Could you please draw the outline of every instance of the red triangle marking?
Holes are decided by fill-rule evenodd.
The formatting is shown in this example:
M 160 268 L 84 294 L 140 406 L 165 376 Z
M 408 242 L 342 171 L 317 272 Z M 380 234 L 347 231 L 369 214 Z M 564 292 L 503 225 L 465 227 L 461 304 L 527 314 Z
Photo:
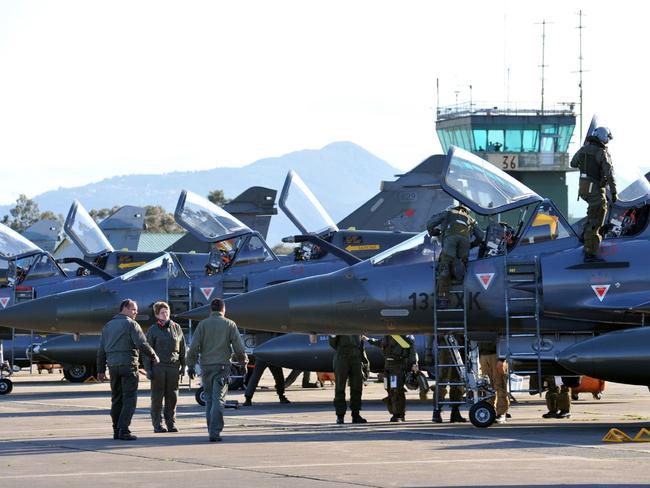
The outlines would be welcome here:
M 591 285 L 592 290 L 593 290 L 600 302 L 602 302 L 604 299 L 611 285 L 609 284 L 602 284 L 600 285 Z
M 486 291 L 488 289 L 490 285 L 495 273 L 479 273 L 475 275 L 479 280 Z
M 10 299 L 9 297 L 0 297 L 0 303 L 4 309 L 7 305 Z
M 209 299 L 213 292 L 214 288 L 215 287 L 207 287 L 203 288 L 199 288 L 206 299 L 206 300 Z

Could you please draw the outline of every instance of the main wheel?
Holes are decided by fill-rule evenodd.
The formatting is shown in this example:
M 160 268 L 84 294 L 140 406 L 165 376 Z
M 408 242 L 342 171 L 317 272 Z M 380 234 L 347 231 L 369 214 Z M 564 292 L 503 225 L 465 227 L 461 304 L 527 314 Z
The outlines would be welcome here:
M 579 394 L 577 393 L 571 393 L 571 400 L 574 401 L 578 401 L 579 399 Z
M 236 364 L 231 364 L 230 370 L 229 383 L 229 390 L 237 390 L 244 389 L 245 386 L 246 368 L 240 366 Z
M 492 405 L 484 401 L 480 401 L 472 406 L 469 411 L 469 417 L 471 422 L 475 427 L 482 428 L 486 428 L 492 425 L 496 418 L 496 411 Z
M 0 381 L 0 395 L 10 394 L 13 388 L 13 382 L 10 380 L 6 378 L 1 378 Z
M 72 383 L 80 383 L 85 381 L 93 374 L 92 367 L 87 365 L 81 364 L 77 364 L 64 368 L 64 377 Z
M 198 404 L 204 407 L 206 403 L 205 398 L 205 392 L 203 387 L 201 387 L 195 391 L 195 399 Z

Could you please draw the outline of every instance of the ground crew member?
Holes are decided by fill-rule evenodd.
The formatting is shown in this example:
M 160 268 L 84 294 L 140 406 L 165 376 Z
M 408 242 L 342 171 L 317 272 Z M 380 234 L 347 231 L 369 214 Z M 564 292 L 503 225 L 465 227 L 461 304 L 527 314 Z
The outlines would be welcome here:
M 542 415 L 543 418 L 570 418 L 571 398 L 570 388 L 563 384 L 559 387 L 557 384 L 554 377 L 544 377 L 544 381 L 548 382 L 549 388 L 545 396 L 548 412 Z
M 187 355 L 188 375 L 192 380 L 195 376 L 194 365 L 200 360 L 202 379 L 206 402 L 206 418 L 210 442 L 217 442 L 222 440 L 220 434 L 224 426 L 223 415 L 231 364 L 230 360 L 234 351 L 236 361 L 244 363 L 248 361 L 243 341 L 236 326 L 235 322 L 225 317 L 225 302 L 218 298 L 211 301 L 211 313 L 209 317 L 199 322 Z
M 352 413 L 352 423 L 367 423 L 366 419 L 360 416 L 363 381 L 362 365 L 364 353 L 364 342 L 362 336 L 356 335 L 336 335 L 329 338 L 329 345 L 335 349 L 334 361 L 335 383 L 335 391 L 334 404 L 336 412 L 336 424 L 343 424 L 347 406 L 345 395 L 345 390 L 348 379 L 350 384 L 350 409 Z
M 387 335 L 380 339 L 368 339 L 369 343 L 381 348 L 384 358 L 384 385 L 389 397 L 383 399 L 387 406 L 388 410 L 392 415 L 390 422 L 405 421 L 405 415 L 406 401 L 404 383 L 406 374 L 410 369 L 414 372 L 418 372 L 418 358 L 413 337 L 402 335 Z
M 612 205 L 617 201 L 617 191 L 612 162 L 606 146 L 612 138 L 610 130 L 605 127 L 597 127 L 593 134 L 587 137 L 585 143 L 573 157 L 570 163 L 571 167 L 580 169 L 579 190 L 578 196 L 588 203 L 587 217 L 583 229 L 584 257 L 585 262 L 593 262 L 604 261 L 596 255 L 602 239 L 601 230 L 605 222 L 607 205 L 606 194 L 606 189 L 609 185 Z
M 114 439 L 132 441 L 138 438 L 131 433 L 129 427 L 136 408 L 137 400 L 139 356 L 139 350 L 150 357 L 153 364 L 159 364 L 159 359 L 155 352 L 148 342 L 139 324 L 135 321 L 138 311 L 137 303 L 133 300 L 127 299 L 120 304 L 120 312 L 111 319 L 103 328 L 97 353 L 97 366 L 98 378 L 101 382 L 106 380 L 105 370 L 108 364 L 111 389 L 111 415 Z
M 448 389 L 448 385 L 442 385 L 438 383 L 462 382 L 458 374 L 456 367 L 442 367 L 440 370 L 440 379 L 436 378 L 436 382 L 437 396 L 439 401 L 443 401 L 447 395 Z M 449 400 L 452 402 L 462 402 L 464 393 L 464 387 L 460 385 L 449 385 Z M 462 416 L 459 409 L 460 403 L 452 404 L 452 408 L 450 418 L 450 423 L 467 422 L 467 419 Z M 452 357 L 449 348 L 440 348 L 438 354 L 438 360 L 439 364 L 444 365 L 452 364 Z M 442 406 L 440 406 L 434 410 L 432 421 L 435 423 L 442 423 L 443 421 L 441 416 Z
M 504 361 L 500 361 L 497 356 L 497 348 L 495 342 L 479 342 L 479 359 L 482 373 L 489 377 L 490 383 L 497 395 L 487 400 L 495 408 L 497 417 L 496 418 L 497 423 L 505 423 L 508 415 L 509 403 L 509 397 L 507 385 L 508 381 L 507 365 Z
M 441 234 L 442 248 L 436 272 L 437 292 L 440 307 L 448 306 L 448 293 L 452 277 L 458 280 L 464 279 L 464 270 L 467 264 L 470 246 L 470 236 L 474 235 L 480 240 L 484 239 L 484 233 L 478 226 L 475 220 L 470 216 L 469 211 L 464 205 L 460 204 L 434 216 L 427 222 L 427 230 L 430 236 Z M 457 261 L 462 264 L 458 270 Z
M 254 357 L 254 366 L 253 371 L 246 383 L 245 398 L 244 406 L 252 406 L 252 398 L 255 392 L 259 382 L 267 367 L 274 377 L 275 385 L 275 389 L 281 403 L 286 404 L 290 403 L 289 399 L 285 396 L 285 381 L 282 367 L 272 365 L 258 358 Z M 255 335 L 256 347 L 277 336 L 278 334 L 257 332 Z
M 176 408 L 178 397 L 179 381 L 185 369 L 186 347 L 185 339 L 180 325 L 170 320 L 170 308 L 167 303 L 161 301 L 153 305 L 156 322 L 148 328 L 147 340 L 160 359 L 160 364 L 152 365 L 150 360 L 145 357 L 143 363 L 147 372 L 147 376 L 151 381 L 151 418 L 155 433 L 172 432 L 178 432 L 176 425 Z M 164 400 L 164 416 L 166 428 L 162 424 L 163 398 Z

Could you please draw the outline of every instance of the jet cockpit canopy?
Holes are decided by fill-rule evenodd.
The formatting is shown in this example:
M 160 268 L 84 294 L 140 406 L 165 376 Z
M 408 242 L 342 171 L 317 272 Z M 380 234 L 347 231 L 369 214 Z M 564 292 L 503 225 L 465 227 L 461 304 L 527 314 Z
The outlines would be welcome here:
M 126 273 L 120 276 L 119 279 L 130 282 L 142 280 L 175 278 L 182 274 L 187 275 L 175 256 L 169 253 L 166 253 L 153 260 Z
M 339 230 L 336 224 L 306 184 L 294 170 L 290 170 L 287 174 L 279 200 L 279 206 L 296 227 L 304 234 L 315 234 L 320 235 L 331 232 L 335 232 Z
M 115 251 L 103 232 L 79 201 L 75 200 L 70 209 L 64 225 L 65 232 L 75 244 L 83 253 L 86 257 L 94 257 Z
M 3 224 L 0 224 L 0 259 L 6 260 L 19 258 L 34 254 L 45 253 L 42 249 L 9 227 Z
M 201 241 L 214 243 L 253 232 L 250 228 L 226 211 L 208 200 L 190 191 L 183 190 L 179 198 L 175 212 L 175 218 L 176 222 Z
M 454 146 L 450 146 L 443 168 L 442 188 L 451 196 L 479 215 L 493 215 L 541 201 L 542 197 L 526 186 L 494 165 L 469 152 Z

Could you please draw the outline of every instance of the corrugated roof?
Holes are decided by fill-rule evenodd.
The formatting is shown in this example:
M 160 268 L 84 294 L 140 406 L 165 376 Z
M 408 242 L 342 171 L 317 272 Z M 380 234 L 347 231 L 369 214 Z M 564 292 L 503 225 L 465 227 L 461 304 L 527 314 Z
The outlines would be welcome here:
M 184 233 L 147 233 L 143 232 L 140 236 L 138 244 L 137 251 L 144 252 L 158 252 L 166 249 L 182 237 L 184 236 Z

